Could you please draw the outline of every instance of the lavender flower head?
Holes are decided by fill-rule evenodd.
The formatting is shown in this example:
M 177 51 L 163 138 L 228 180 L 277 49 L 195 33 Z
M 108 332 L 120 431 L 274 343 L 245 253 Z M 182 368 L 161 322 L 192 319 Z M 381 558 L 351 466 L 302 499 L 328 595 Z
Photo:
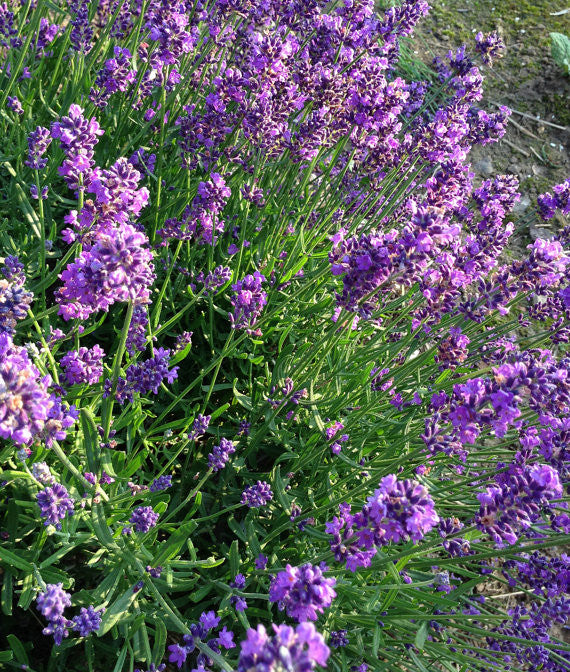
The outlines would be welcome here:
M 47 164 L 47 158 L 42 158 L 52 141 L 52 138 L 49 129 L 38 125 L 35 130 L 31 132 L 28 138 L 28 157 L 25 162 L 25 165 L 35 170 L 42 170 Z
M 164 379 L 171 385 L 178 376 L 178 367 L 169 368 L 170 350 L 162 348 L 156 348 L 154 357 L 140 363 L 130 365 L 127 369 L 126 374 L 126 380 L 127 384 L 132 391 L 144 394 L 152 391 L 154 394 L 158 394 L 159 388 Z
M 102 361 L 106 353 L 98 344 L 92 348 L 80 347 L 78 351 L 72 350 L 65 354 L 61 360 L 61 364 L 64 369 L 66 380 L 69 385 L 85 383 L 91 385 L 97 383 L 103 374 L 103 366 Z
M 51 394 L 50 399 L 51 405 L 48 411 L 48 416 L 44 426 L 38 437 L 43 440 L 48 448 L 52 447 L 54 441 L 63 441 L 66 437 L 68 429 L 74 425 L 79 416 L 79 412 L 75 406 L 70 406 L 55 394 Z
M 95 312 L 102 310 L 108 311 L 109 307 L 116 302 L 132 301 L 136 304 L 150 302 L 150 288 L 155 278 L 151 251 L 145 246 L 148 242 L 147 236 L 129 224 L 124 224 L 119 228 L 100 236 L 94 246 L 87 250 L 64 270 L 60 277 L 64 284 L 56 293 L 56 300 L 60 305 L 59 312 L 66 321 L 72 318 L 85 319 Z
M 90 100 L 99 108 L 103 108 L 107 105 L 110 98 L 115 92 L 125 92 L 135 80 L 136 72 L 131 66 L 132 55 L 128 49 L 117 46 L 115 46 L 112 58 L 106 60 L 103 67 L 98 73 L 96 77 L 94 86 L 90 92 Z
M 134 525 L 137 532 L 146 533 L 152 528 L 156 526 L 159 516 L 150 506 L 144 506 L 134 509 L 134 510 L 129 521 Z
M 60 645 L 63 639 L 68 636 L 68 627 L 70 623 L 64 616 L 64 612 L 65 608 L 71 605 L 71 596 L 62 589 L 63 583 L 57 584 L 47 584 L 44 592 L 39 594 L 36 598 L 37 608 L 48 623 L 47 627 L 43 629 L 43 634 L 48 635 L 53 635 L 54 639 L 56 645 Z
M 93 29 L 90 25 L 89 18 L 89 10 L 90 0 L 75 0 L 70 3 L 70 8 L 74 15 L 71 21 L 72 28 L 70 34 L 70 41 L 73 49 L 79 53 L 86 54 L 91 50 L 91 42 L 93 35 Z
M 134 355 L 136 351 L 144 351 L 146 346 L 146 334 L 148 322 L 148 315 L 147 308 L 141 304 L 137 304 L 134 308 L 132 317 L 127 336 L 126 347 L 128 353 L 132 356 Z
M 337 561 L 344 561 L 349 571 L 355 571 L 359 567 L 369 567 L 378 548 L 391 542 L 397 543 L 411 539 L 416 542 L 423 538 L 439 521 L 432 499 L 426 489 L 418 483 L 408 479 L 399 482 L 394 474 L 381 479 L 380 486 L 368 500 L 362 510 L 355 515 L 351 514 L 351 507 L 346 503 L 339 506 L 341 515 L 326 523 L 326 532 L 332 536 L 331 547 Z
M 265 570 L 266 567 L 268 562 L 268 557 L 261 553 L 256 557 L 255 561 L 255 565 L 256 569 L 261 570 Z
M 158 478 L 154 479 L 149 488 L 150 492 L 157 492 L 165 490 L 172 486 L 172 475 L 163 475 Z
M 330 634 L 329 644 L 334 648 L 339 648 L 347 646 L 349 644 L 348 633 L 347 629 L 343 629 L 338 631 L 332 631 Z
M 553 194 L 549 192 L 539 195 L 537 199 L 539 214 L 543 220 L 547 220 L 553 217 L 557 209 L 561 210 L 562 214 L 566 215 L 570 215 L 570 178 L 562 183 L 553 187 Z
M 212 451 L 208 456 L 208 466 L 215 472 L 222 470 L 229 459 L 231 454 L 235 453 L 235 448 L 232 442 L 222 436 L 219 445 L 213 447 Z
M 79 614 L 72 619 L 73 624 L 72 629 L 78 632 L 81 637 L 86 637 L 93 632 L 99 630 L 101 623 L 103 610 L 96 610 L 91 605 L 86 608 L 82 607 Z
M 2 273 L 7 279 L 11 279 L 15 276 L 22 274 L 24 270 L 24 266 L 17 256 L 13 255 L 9 255 L 5 257 L 3 266 L 0 269 Z
M 300 672 L 309 672 L 314 669 L 316 665 L 325 666 L 330 652 L 321 634 L 317 632 L 312 623 L 302 623 L 293 628 L 286 625 L 272 625 L 274 633 L 271 637 L 263 625 L 258 625 L 256 630 L 249 628 L 245 640 L 240 643 L 240 653 L 236 672 L 277 672 L 281 670 L 296 670 Z
M 310 620 L 317 620 L 318 616 L 317 612 L 321 613 L 332 604 L 332 599 L 337 596 L 334 587 L 336 583 L 336 578 L 325 578 L 320 568 L 308 563 L 299 567 L 293 567 L 287 563 L 285 570 L 278 573 L 272 581 L 269 591 L 269 602 L 277 602 L 280 610 L 286 610 L 287 615 L 301 623 Z
M 243 279 L 232 285 L 234 295 L 231 299 L 232 306 L 235 307 L 229 317 L 233 329 L 245 329 L 249 332 L 253 327 L 267 302 L 267 296 L 266 292 L 262 290 L 262 284 L 265 280 L 264 276 L 257 271 L 252 275 L 247 275 Z
M 36 480 L 45 485 L 52 485 L 56 482 L 54 477 L 49 468 L 46 462 L 37 462 L 32 464 L 32 474 Z
M 212 417 L 208 415 L 204 416 L 201 414 L 199 412 L 193 422 L 192 429 L 187 435 L 188 440 L 194 440 L 199 437 L 205 434 L 205 433 L 208 428 L 211 418 Z
M 44 525 L 54 525 L 59 531 L 61 528 L 61 521 L 68 515 L 73 515 L 74 511 L 74 500 L 70 495 L 66 488 L 60 483 L 54 483 L 52 487 L 47 487 L 38 493 L 36 497 L 40 510 L 40 514 L 44 521 Z
M 78 153 L 82 150 L 87 152 L 92 150 L 97 142 L 97 136 L 103 135 L 104 133 L 95 117 L 88 121 L 83 117 L 83 108 L 75 104 L 70 105 L 68 116 L 61 117 L 59 121 L 52 124 L 51 132 L 53 139 L 58 139 L 66 152 L 73 151 Z
M 100 225 L 105 224 L 123 225 L 138 217 L 143 208 L 148 204 L 149 192 L 146 187 L 138 187 L 143 175 L 124 157 L 120 157 L 107 169 L 95 168 L 91 174 L 87 190 L 95 195 L 95 203 L 92 204 Z
M 492 66 L 494 58 L 500 58 L 504 55 L 505 45 L 497 30 L 492 32 L 487 34 L 480 32 L 475 36 L 476 48 L 480 54 L 484 63 L 487 65 Z
M 272 500 L 273 495 L 270 486 L 267 482 L 257 481 L 257 483 L 247 488 L 242 492 L 241 503 L 246 505 L 250 508 L 258 508 L 267 504 Z
M 71 606 L 71 595 L 64 591 L 62 582 L 57 584 L 47 584 L 44 592 L 39 594 L 36 598 L 37 608 L 40 612 L 47 620 L 52 621 L 63 616 L 64 611 L 66 607 Z
M 66 157 L 58 171 L 64 178 L 69 187 L 78 190 L 80 182 L 80 176 L 83 175 L 87 178 L 84 182 L 88 181 L 93 165 L 94 148 L 98 141 L 98 136 L 105 134 L 94 117 L 88 120 L 83 116 L 83 108 L 73 103 L 69 109 L 68 116 L 61 117 L 59 121 L 53 123 L 51 127 L 52 138 L 58 139 L 65 153 Z
M 31 362 L 25 349 L 14 345 L 9 334 L 0 333 L 0 436 L 4 439 L 12 439 L 15 443 L 24 444 L 28 443 L 43 430 L 48 419 L 50 410 L 54 402 L 47 390 L 52 380 L 48 377 L 40 377 L 40 372 Z
M 397 543 L 408 538 L 416 542 L 422 539 L 439 521 L 439 517 L 435 511 L 434 504 L 425 487 L 414 481 L 407 479 L 399 482 L 394 474 L 383 478 L 379 487 L 367 501 L 368 516 L 378 531 L 382 530 L 382 536 L 385 542 L 390 541 Z
M 538 517 L 541 507 L 547 508 L 550 500 L 561 496 L 563 491 L 558 472 L 549 465 L 537 464 L 530 466 L 513 462 L 504 474 L 496 475 L 496 484 L 477 495 L 480 506 L 474 520 L 478 528 L 488 534 L 499 547 L 517 542 L 520 532 L 528 529 Z
M 14 333 L 17 322 L 25 318 L 33 299 L 33 293 L 25 290 L 23 286 L 26 279 L 22 273 L 8 278 L 0 278 L 0 332 Z

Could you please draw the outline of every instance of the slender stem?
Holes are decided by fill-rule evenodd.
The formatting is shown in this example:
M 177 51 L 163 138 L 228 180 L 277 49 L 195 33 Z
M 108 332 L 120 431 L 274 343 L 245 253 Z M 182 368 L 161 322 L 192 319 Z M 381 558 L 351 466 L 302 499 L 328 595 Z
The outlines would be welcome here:
M 93 490 L 93 486 L 81 473 L 73 464 L 69 459 L 57 442 L 54 441 L 52 445 L 51 450 L 55 453 L 59 460 L 85 487 L 91 491 Z M 102 490 L 98 489 L 96 494 L 106 501 L 108 501 L 108 496 Z
M 213 472 L 211 467 L 202 478 L 196 486 L 178 506 L 169 513 L 161 522 L 165 523 L 169 520 L 188 503 L 195 497 L 197 493 Z
M 154 219 L 151 232 L 149 238 L 151 246 L 153 245 L 158 224 L 161 200 L 162 186 L 163 179 L 161 176 L 162 172 L 161 170 L 163 162 L 164 152 L 165 136 L 166 122 L 165 118 L 166 112 L 166 90 L 164 84 L 163 84 L 161 92 L 161 100 L 160 107 L 161 121 L 160 144 L 156 173 L 158 177 Z M 165 76 L 168 77 L 168 71 Z
M 40 227 L 40 274 L 42 285 L 42 290 L 41 294 L 42 298 L 41 305 L 43 311 L 46 308 L 45 287 L 43 283 L 47 268 L 46 267 L 46 242 L 45 221 L 43 201 L 41 191 L 41 185 L 40 181 L 39 170 L 35 170 L 35 184 L 37 192 Z
M 59 381 L 56 363 L 50 348 L 47 343 L 41 328 L 35 316 L 31 309 L 28 309 L 28 314 L 32 320 L 41 342 L 43 351 L 45 352 L 51 366 L 52 377 L 56 384 L 59 384 Z
M 216 380 L 220 370 L 223 361 L 230 347 L 234 334 L 233 329 L 229 334 L 221 354 L 216 365 L 212 379 L 207 393 L 203 403 L 202 409 L 202 413 L 204 413 L 210 398 L 213 392 Z
M 112 421 L 115 395 L 121 367 L 122 360 L 125 350 L 129 329 L 133 314 L 134 309 L 134 305 L 133 301 L 129 301 L 118 347 L 115 355 L 112 374 L 111 388 L 109 396 L 103 402 L 102 416 L 104 416 L 104 441 L 107 442 L 109 438 L 109 433 Z

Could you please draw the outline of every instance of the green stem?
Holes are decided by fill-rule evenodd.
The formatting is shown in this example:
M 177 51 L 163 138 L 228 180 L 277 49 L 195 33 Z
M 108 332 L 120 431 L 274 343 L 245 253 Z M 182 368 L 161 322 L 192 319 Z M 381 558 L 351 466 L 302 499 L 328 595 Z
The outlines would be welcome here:
M 233 329 L 229 334 L 221 354 L 216 365 L 210 385 L 202 406 L 202 413 L 205 413 L 206 408 L 214 389 L 215 383 L 221 367 L 223 361 L 230 347 L 234 334 Z
M 162 175 L 162 167 L 164 156 L 165 133 L 166 125 L 165 119 L 166 109 L 166 92 L 164 84 L 161 91 L 161 100 L 160 107 L 161 121 L 160 144 L 159 153 L 156 170 L 156 173 L 158 177 L 154 219 L 149 238 L 151 247 L 153 244 L 158 226 L 161 198 L 163 177 L 159 177 Z M 167 72 L 165 76 L 169 76 Z
M 55 453 L 59 460 L 75 477 L 84 486 L 90 491 L 93 491 L 93 485 L 88 481 L 85 478 L 69 459 L 57 442 L 54 441 L 52 445 L 51 450 Z M 104 501 L 108 501 L 108 496 L 102 490 L 98 489 L 96 494 L 101 497 Z
M 109 438 L 109 433 L 112 421 L 114 401 L 123 357 L 125 350 L 128 333 L 134 310 L 134 305 L 133 301 L 129 301 L 118 347 L 115 355 L 112 374 L 112 381 L 110 394 L 103 402 L 102 416 L 104 416 L 104 442 L 107 442 Z
M 41 187 L 39 171 L 35 169 L 35 182 L 38 198 L 38 206 L 40 225 L 40 274 L 42 285 L 42 297 L 41 306 L 44 311 L 46 307 L 45 288 L 43 284 L 47 268 L 46 267 L 46 245 L 45 222 L 43 202 L 41 191 Z
M 195 497 L 197 493 L 213 472 L 211 467 L 202 478 L 197 485 L 179 505 L 168 514 L 160 523 L 165 523 L 169 520 L 185 506 Z

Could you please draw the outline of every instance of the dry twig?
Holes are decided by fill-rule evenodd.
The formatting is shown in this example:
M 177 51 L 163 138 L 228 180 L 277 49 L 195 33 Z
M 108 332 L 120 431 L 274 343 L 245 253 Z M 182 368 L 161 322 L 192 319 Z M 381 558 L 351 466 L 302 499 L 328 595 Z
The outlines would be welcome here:
M 525 157 L 530 158 L 530 154 L 525 150 L 519 147 L 510 141 L 504 138 L 503 137 L 502 142 L 503 142 L 512 148 L 525 156 Z

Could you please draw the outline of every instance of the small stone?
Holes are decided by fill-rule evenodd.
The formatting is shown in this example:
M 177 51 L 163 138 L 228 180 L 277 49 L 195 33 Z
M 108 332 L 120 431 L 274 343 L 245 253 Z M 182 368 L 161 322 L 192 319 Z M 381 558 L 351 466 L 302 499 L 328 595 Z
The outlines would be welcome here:
M 531 201 L 528 195 L 522 195 L 520 201 L 516 202 L 513 208 L 512 212 L 519 215 L 523 213 L 527 210 L 531 203 Z
M 481 174 L 485 175 L 489 175 L 493 174 L 494 170 L 493 165 L 491 161 L 488 157 L 485 157 L 473 164 L 474 169 Z
M 532 240 L 545 239 L 549 240 L 553 238 L 555 234 L 551 229 L 543 227 L 537 227 L 532 224 L 529 228 L 529 233 Z

